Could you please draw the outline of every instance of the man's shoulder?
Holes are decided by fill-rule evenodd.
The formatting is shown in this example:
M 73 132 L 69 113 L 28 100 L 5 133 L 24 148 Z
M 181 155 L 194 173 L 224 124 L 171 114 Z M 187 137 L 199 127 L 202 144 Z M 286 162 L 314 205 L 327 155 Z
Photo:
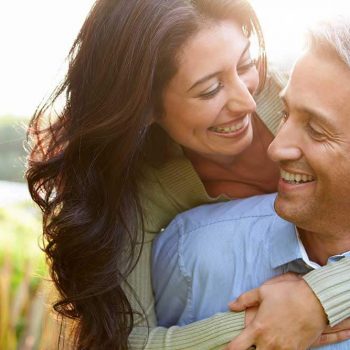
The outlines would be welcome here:
M 219 203 L 202 205 L 198 207 L 189 210 L 177 215 L 174 221 L 177 226 L 182 226 L 187 231 L 196 228 L 194 227 L 209 225 L 225 221 L 232 221 L 263 217 L 275 216 L 274 203 L 276 197 L 276 193 L 271 194 L 255 196 L 243 199 L 237 199 Z
M 243 291 L 243 286 L 252 288 L 258 279 L 254 277 L 253 269 L 258 265 L 260 270 L 270 277 L 269 258 L 269 232 L 273 231 L 277 217 L 273 206 L 276 194 L 258 196 L 221 203 L 199 206 L 178 215 L 165 230 L 154 242 L 153 249 L 153 266 L 154 276 L 162 276 L 164 283 L 169 283 L 169 276 L 177 275 L 179 280 L 189 282 L 197 301 L 200 295 L 214 293 L 218 285 L 222 286 L 219 290 L 225 290 L 223 309 L 225 310 L 227 301 L 233 290 L 231 286 L 235 286 L 235 290 Z M 207 285 L 205 293 L 202 289 L 193 286 Z M 249 262 L 242 265 L 242 261 Z

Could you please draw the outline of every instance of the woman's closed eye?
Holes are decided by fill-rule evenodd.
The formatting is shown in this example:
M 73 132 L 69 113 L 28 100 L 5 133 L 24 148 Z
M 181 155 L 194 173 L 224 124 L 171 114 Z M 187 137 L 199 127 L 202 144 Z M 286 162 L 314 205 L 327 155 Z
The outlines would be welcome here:
M 222 82 L 218 81 L 209 88 L 199 95 L 199 98 L 204 99 L 209 99 L 215 96 L 224 86 Z

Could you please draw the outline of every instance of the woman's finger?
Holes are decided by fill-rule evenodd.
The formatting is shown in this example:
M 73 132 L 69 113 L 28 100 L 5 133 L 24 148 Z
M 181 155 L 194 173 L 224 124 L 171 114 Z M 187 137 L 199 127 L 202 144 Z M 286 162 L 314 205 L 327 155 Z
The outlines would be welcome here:
M 255 336 L 253 332 L 252 328 L 246 328 L 241 334 L 228 344 L 228 346 L 224 349 L 227 350 L 246 350 L 251 348 L 251 347 L 254 343 Z
M 259 288 L 256 288 L 244 293 L 239 297 L 235 300 L 229 303 L 229 306 L 231 310 L 236 312 L 245 310 L 246 308 L 254 306 L 258 306 L 261 301 L 261 298 Z M 302 278 L 297 274 L 289 272 L 279 276 L 277 276 L 269 280 L 264 283 L 265 285 L 270 284 L 289 281 L 296 281 Z
M 320 337 L 313 345 L 314 346 L 318 346 L 335 343 L 346 340 L 350 339 L 350 330 L 346 329 L 348 330 L 342 330 L 337 332 L 329 333 L 323 333 Z
M 349 330 L 350 332 L 350 319 L 346 319 L 344 320 L 335 326 L 332 327 L 328 326 L 327 326 L 323 332 L 324 333 L 335 333 L 340 331 Z
M 261 301 L 260 291 L 259 288 L 256 288 L 244 293 L 239 297 L 235 300 L 229 303 L 229 307 L 231 310 L 236 312 L 245 310 L 247 308 L 255 306 L 258 306 Z
M 230 344 L 228 349 L 245 350 L 253 344 L 257 345 L 257 349 L 262 350 L 267 350 L 280 349 L 286 350 L 307 349 L 319 338 L 327 323 L 327 319 L 321 304 L 312 291 L 303 279 L 299 279 L 275 283 L 265 284 L 258 288 L 247 292 L 240 296 L 237 301 L 231 304 L 233 310 L 238 310 L 243 309 L 251 305 L 259 305 L 253 319 L 247 326 L 245 330 L 234 340 Z

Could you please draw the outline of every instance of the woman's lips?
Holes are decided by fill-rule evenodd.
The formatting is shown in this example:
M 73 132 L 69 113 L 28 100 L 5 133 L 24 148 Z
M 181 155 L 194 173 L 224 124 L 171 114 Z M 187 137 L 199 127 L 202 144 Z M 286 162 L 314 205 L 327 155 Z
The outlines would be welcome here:
M 209 128 L 208 130 L 216 133 L 217 134 L 227 135 L 231 134 L 235 134 L 242 130 L 249 124 L 250 116 L 251 115 L 246 115 L 246 116 L 237 120 L 232 121 L 228 123 L 223 124 L 219 126 L 214 126 Z

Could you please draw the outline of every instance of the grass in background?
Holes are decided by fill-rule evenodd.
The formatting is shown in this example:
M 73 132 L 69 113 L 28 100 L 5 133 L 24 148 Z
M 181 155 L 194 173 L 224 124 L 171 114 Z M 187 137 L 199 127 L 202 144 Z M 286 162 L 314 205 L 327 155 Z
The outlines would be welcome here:
M 17 197 L 17 192 L 9 188 L 10 192 L 5 189 L 5 194 L 0 189 L 0 350 L 56 350 L 59 328 L 57 321 L 53 314 L 49 312 L 49 298 L 55 298 L 52 286 L 46 279 L 48 274 L 43 252 L 39 249 L 41 231 L 41 215 L 31 200 L 23 201 Z M 7 116 L 0 116 L 0 181 L 24 182 L 25 157 L 26 153 L 23 145 L 26 138 L 26 126 L 30 118 Z M 12 198 L 8 203 L 7 194 Z M 14 196 L 16 203 L 12 204 Z
M 43 252 L 39 249 L 39 239 L 41 230 L 40 215 L 31 202 L 24 202 L 0 207 L 0 349 L 17 350 L 50 349 L 50 344 L 45 345 L 41 343 L 43 324 L 48 321 L 47 296 L 44 280 L 47 275 Z

